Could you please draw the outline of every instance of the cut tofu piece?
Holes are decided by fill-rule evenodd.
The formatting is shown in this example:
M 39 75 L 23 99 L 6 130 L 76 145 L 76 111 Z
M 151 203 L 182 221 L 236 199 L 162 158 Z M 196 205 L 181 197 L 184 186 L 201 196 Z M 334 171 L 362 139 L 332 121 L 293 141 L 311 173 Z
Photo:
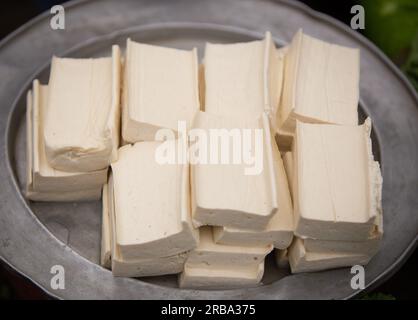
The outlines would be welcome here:
M 204 61 L 205 65 L 205 111 L 221 117 L 234 117 L 241 116 L 247 119 L 253 119 L 259 117 L 264 110 L 275 124 L 282 83 L 283 65 L 283 55 L 276 50 L 271 34 L 267 31 L 265 39 L 251 42 L 228 44 L 206 44 Z
M 365 124 L 358 126 L 346 126 L 297 123 L 294 174 L 295 179 L 293 185 L 295 229 L 295 234 L 303 238 L 309 237 L 315 239 L 357 241 L 367 240 L 373 231 L 376 217 L 381 207 L 381 191 L 382 179 L 378 165 L 373 159 L 370 136 L 371 128 L 370 119 L 366 119 Z
M 116 223 L 115 227 L 116 233 L 116 245 L 122 258 L 126 260 L 172 256 L 195 248 L 198 242 L 198 231 L 193 227 L 191 222 L 189 196 L 190 191 L 189 176 L 189 164 L 161 164 L 156 161 L 156 154 L 163 143 L 176 148 L 177 140 L 170 140 L 165 142 L 141 142 L 134 145 L 127 145 L 119 149 L 119 159 L 112 164 Z
M 82 59 L 74 59 L 53 57 L 51 65 L 51 72 L 49 82 L 48 111 L 45 116 L 44 139 L 47 160 L 53 168 L 64 171 L 73 172 L 83 172 L 100 170 L 108 167 L 111 161 L 116 160 L 119 141 L 120 103 L 120 50 L 118 46 L 112 46 L 112 58 Z
M 347 125 L 358 125 L 358 114 L 357 110 L 359 98 L 359 50 L 328 43 L 303 34 L 302 30 L 299 30 L 292 40 L 285 57 L 284 80 L 279 119 L 279 129 L 288 132 L 294 132 L 296 119 L 306 122 L 317 123 L 327 123 Z
M 215 268 L 203 265 L 200 266 L 190 267 L 186 261 L 184 270 L 179 277 L 179 288 L 204 289 L 226 289 L 247 287 L 251 286 L 255 286 L 259 284 L 264 273 L 264 261 L 255 266 L 248 266 L 237 268 L 236 267 L 232 268 L 221 267 Z
M 273 144 L 275 159 L 274 158 L 277 186 L 278 210 L 273 216 L 265 229 L 261 231 L 255 231 L 225 227 L 214 227 L 213 229 L 215 242 L 222 244 L 237 245 L 262 245 L 273 244 L 275 248 L 282 249 L 286 249 L 292 241 L 294 228 L 293 225 L 293 209 L 287 180 L 281 157 L 276 145 Z
M 67 172 L 54 169 L 49 164 L 46 158 L 43 136 L 44 130 L 44 122 L 45 116 L 48 112 L 48 106 L 47 102 L 48 96 L 48 86 L 40 85 L 38 80 L 33 81 L 33 89 L 28 93 L 27 110 L 28 144 L 28 159 L 27 164 L 30 169 L 29 175 L 31 175 L 31 188 L 37 192 L 41 193 L 48 192 L 54 193 L 65 192 L 77 192 L 83 190 L 100 190 L 107 180 L 107 168 L 101 170 L 89 172 Z
M 109 180 L 109 187 L 105 186 L 103 194 L 103 223 L 108 226 L 103 226 L 105 234 L 105 243 L 103 243 L 103 233 L 102 236 L 102 265 L 109 263 L 111 264 L 112 273 L 114 276 L 127 277 L 142 277 L 162 275 L 175 274 L 182 272 L 184 268 L 184 264 L 187 257 L 187 252 L 181 253 L 173 256 L 142 259 L 134 259 L 126 260 L 120 257 L 119 251 L 116 245 L 116 234 L 113 232 L 115 223 L 113 184 L 113 177 L 111 173 Z
M 111 252 L 112 248 L 111 231 L 110 215 L 109 206 L 109 195 L 108 184 L 104 184 L 102 192 L 102 219 L 101 242 L 101 254 L 100 263 L 104 268 L 111 269 Z
M 256 246 L 234 245 L 230 245 L 216 244 L 214 241 L 211 227 L 202 227 L 199 229 L 200 233 L 200 241 L 198 246 L 190 252 L 187 262 L 188 266 L 193 267 L 201 265 L 204 265 L 208 267 L 220 268 L 237 267 L 250 265 L 254 266 L 265 260 L 265 256 L 273 250 L 273 246 L 271 245 Z
M 185 121 L 187 129 L 191 124 L 195 113 L 200 110 L 198 75 L 198 61 L 196 48 L 189 51 L 137 43 L 127 39 L 127 46 L 123 100 L 122 135 L 124 140 L 132 143 L 140 141 L 151 141 L 156 140 L 155 135 L 158 129 L 166 128 L 178 131 L 178 121 Z
M 268 117 L 263 113 L 261 117 L 256 120 L 246 120 L 215 116 L 204 112 L 199 112 L 195 118 L 194 127 L 203 130 L 212 141 L 208 143 L 212 149 L 218 141 L 219 150 L 225 150 L 223 156 L 229 151 L 229 162 L 222 162 L 220 158 L 216 165 L 214 162 L 192 164 L 192 203 L 193 221 L 196 226 L 209 225 L 254 230 L 262 230 L 266 228 L 273 215 L 277 210 L 278 206 L 272 147 Z M 244 134 L 242 129 L 251 134 L 251 149 L 248 153 L 254 152 L 254 161 L 249 168 L 245 161 L 231 161 L 231 154 L 244 153 L 249 148 L 242 143 Z M 213 129 L 221 129 L 223 133 L 229 134 L 228 140 L 214 134 L 222 132 Z M 257 169 L 258 164 L 260 171 L 254 170 L 253 174 L 248 173 L 247 170 Z M 243 145 L 242 151 L 237 152 L 235 148 Z M 256 139 L 258 134 L 260 139 Z
M 319 253 L 315 252 L 310 252 L 306 250 L 302 239 L 296 238 L 289 249 L 288 254 L 289 261 L 292 273 L 309 272 L 313 272 L 344 267 L 350 267 L 354 265 L 365 265 L 371 260 L 370 256 L 364 254 L 333 252 L 323 252 Z

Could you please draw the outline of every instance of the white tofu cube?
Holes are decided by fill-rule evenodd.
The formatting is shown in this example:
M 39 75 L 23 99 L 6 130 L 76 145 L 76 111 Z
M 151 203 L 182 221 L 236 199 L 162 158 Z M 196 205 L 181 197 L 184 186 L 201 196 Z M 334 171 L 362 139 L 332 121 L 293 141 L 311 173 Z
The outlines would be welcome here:
M 161 146 L 162 142 L 141 142 L 134 145 L 127 145 L 119 149 L 118 155 L 120 159 L 112 164 L 114 190 L 116 245 L 121 258 L 126 260 L 151 258 L 172 256 L 195 248 L 198 242 L 198 231 L 192 226 L 190 212 L 189 194 L 190 190 L 189 177 L 189 166 L 185 164 L 160 164 L 156 159 L 157 149 Z M 166 142 L 176 145 L 177 140 L 171 140 Z
M 267 112 L 274 127 L 281 92 L 283 68 L 283 55 L 276 50 L 271 34 L 267 31 L 265 39 L 251 42 L 228 44 L 218 44 L 206 43 L 204 64 L 205 78 L 205 112 L 224 117 L 235 117 L 239 116 L 249 119 L 258 118 L 263 112 Z
M 297 123 L 296 136 L 294 175 L 293 187 L 295 227 L 295 233 L 303 238 L 307 237 L 315 239 L 357 241 L 367 240 L 373 231 L 376 217 L 381 207 L 381 193 L 382 179 L 379 166 L 373 159 L 370 136 L 371 123 L 368 118 L 362 126 L 346 126 Z
M 118 46 L 112 46 L 112 58 L 82 59 L 59 58 L 53 57 L 51 65 L 51 72 L 49 82 L 48 111 L 45 116 L 44 139 L 47 160 L 53 168 L 64 171 L 75 172 L 83 172 L 99 170 L 107 168 L 112 160 L 116 159 L 119 142 L 120 100 L 120 51 Z
M 197 49 L 189 51 L 143 44 L 134 42 L 128 39 L 127 44 L 123 101 L 122 134 L 124 141 L 132 143 L 140 141 L 153 141 L 158 130 L 162 128 L 166 128 L 178 131 L 178 121 L 185 121 L 188 129 L 196 112 L 200 109 L 199 97 Z
M 365 254 L 340 252 L 310 252 L 306 250 L 302 239 L 296 238 L 292 244 L 288 251 L 288 258 L 292 273 L 309 272 L 313 272 L 344 267 L 350 267 L 354 265 L 365 265 L 370 261 L 371 257 Z
M 203 130 L 209 138 L 212 149 L 215 140 L 219 142 L 222 157 L 229 151 L 230 161 L 222 162 L 220 158 L 218 162 L 198 163 L 192 165 L 192 201 L 193 221 L 196 226 L 208 225 L 219 226 L 226 226 L 234 228 L 254 230 L 264 230 L 278 208 L 276 178 L 274 172 L 274 164 L 272 146 L 268 118 L 264 113 L 261 118 L 245 121 L 238 119 L 214 116 L 204 112 L 199 112 L 196 117 L 193 127 Z M 235 148 L 244 145 L 243 129 L 249 130 L 252 136 L 251 140 L 251 150 L 254 154 L 254 164 L 247 164 L 243 161 L 233 162 L 233 154 L 239 155 Z M 214 136 L 210 137 L 218 129 L 229 134 L 225 144 L 225 139 L 216 140 Z M 254 170 L 253 174 L 246 173 L 247 169 L 257 169 L 257 158 L 259 163 L 259 173 Z M 257 133 L 262 137 L 262 142 L 256 139 Z
M 281 102 L 279 120 L 279 128 L 286 132 L 294 132 L 296 119 L 307 122 L 318 123 L 327 123 L 347 125 L 355 125 L 359 122 L 357 110 L 359 98 L 359 50 L 328 43 L 303 34 L 299 29 L 292 41 L 285 56 L 284 71 L 284 83 Z

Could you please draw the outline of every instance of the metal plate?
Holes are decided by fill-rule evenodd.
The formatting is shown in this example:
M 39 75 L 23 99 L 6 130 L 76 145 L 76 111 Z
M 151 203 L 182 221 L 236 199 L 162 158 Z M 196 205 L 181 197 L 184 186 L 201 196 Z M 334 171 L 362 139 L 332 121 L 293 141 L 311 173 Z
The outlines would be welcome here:
M 174 276 L 140 279 L 114 278 L 109 271 L 98 266 L 100 235 L 100 202 L 55 204 L 26 202 L 22 194 L 25 165 L 24 95 L 36 76 L 46 83 L 49 71 L 49 61 L 52 54 L 79 57 L 108 55 L 111 44 L 118 43 L 123 47 L 127 36 L 139 41 L 181 48 L 197 47 L 202 55 L 204 41 L 223 42 L 245 41 L 262 37 L 265 30 L 270 30 L 279 44 L 289 41 L 298 28 L 303 27 L 307 33 L 325 40 L 361 49 L 361 107 L 374 121 L 374 151 L 381 161 L 384 176 L 383 201 L 385 232 L 381 250 L 366 267 L 366 284 L 369 288 L 386 278 L 398 268 L 417 244 L 418 222 L 418 169 L 418 99 L 414 91 L 399 71 L 369 42 L 333 19 L 314 12 L 299 3 L 283 1 L 230 0 L 200 1 L 110 1 L 77 1 L 66 5 L 66 31 L 52 31 L 49 26 L 49 14 L 44 14 L 24 26 L 0 43 L 0 73 L 4 80 L 0 84 L 0 128 L 2 136 L 0 147 L 0 255 L 2 260 L 52 295 L 66 299 L 101 298 L 126 299 L 202 298 L 236 299 L 321 298 L 348 298 L 358 293 L 350 288 L 350 269 L 343 269 L 307 274 L 289 275 L 276 269 L 269 257 L 263 286 L 241 290 L 210 291 L 177 290 Z M 50 268 L 58 264 L 65 267 L 66 289 L 55 291 L 50 288 Z

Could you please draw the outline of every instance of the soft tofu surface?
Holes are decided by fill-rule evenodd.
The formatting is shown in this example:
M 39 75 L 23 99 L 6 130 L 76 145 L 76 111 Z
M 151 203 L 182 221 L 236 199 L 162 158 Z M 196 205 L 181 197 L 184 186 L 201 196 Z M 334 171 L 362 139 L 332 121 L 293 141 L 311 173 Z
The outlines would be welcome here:
M 293 199 L 292 191 L 293 192 L 294 168 L 292 167 L 294 166 L 293 153 L 290 151 L 284 153 L 282 158 L 286 174 L 289 187 L 290 193 Z
M 295 160 L 294 202 L 295 226 L 295 233 L 302 237 L 308 237 L 316 239 L 357 241 L 366 240 L 370 237 L 381 201 L 381 176 L 372 155 L 370 136 L 371 124 L 368 118 L 364 125 L 358 126 L 347 126 L 308 124 L 298 122 L 296 132 L 297 138 Z
M 109 265 L 111 267 L 113 276 L 130 277 L 144 277 L 179 273 L 183 270 L 185 261 L 187 257 L 187 251 L 176 255 L 165 257 L 160 257 L 141 259 L 130 259 L 126 260 L 121 257 L 117 246 L 115 245 L 116 241 L 116 235 L 114 231 L 115 220 L 114 207 L 113 182 L 113 176 L 110 174 L 109 181 L 109 188 L 107 184 L 103 190 L 103 217 L 102 240 L 102 253 L 101 255 L 102 265 L 106 267 Z
M 31 165 L 32 184 L 31 188 L 38 192 L 75 192 L 83 190 L 94 189 L 96 190 L 101 189 L 102 185 L 107 182 L 107 168 L 100 170 L 89 172 L 68 172 L 57 170 L 51 167 L 46 158 L 43 136 L 44 128 L 44 120 L 45 116 L 48 112 L 48 106 L 47 102 L 48 96 L 48 86 L 40 85 L 38 79 L 33 82 L 33 88 L 28 99 L 27 119 L 30 123 L 30 129 L 28 124 L 28 132 L 30 135 L 28 138 L 30 157 L 28 157 L 27 166 Z
M 185 121 L 188 129 L 196 112 L 200 110 L 198 75 L 198 61 L 196 48 L 190 51 L 161 47 L 133 42 L 128 39 L 127 46 L 124 92 L 122 130 L 123 139 L 130 143 L 146 140 L 155 140 L 155 132 L 161 128 L 167 128 L 177 131 L 179 121 Z
M 134 145 L 127 145 L 119 149 L 119 158 L 117 162 L 112 163 L 114 191 L 116 229 L 116 243 L 122 259 L 166 257 L 195 248 L 198 241 L 198 233 L 191 223 L 189 200 L 189 165 L 175 164 L 159 164 L 154 157 L 161 142 L 141 142 Z M 166 142 L 176 144 L 175 140 Z
M 285 56 L 284 79 L 284 84 L 281 102 L 280 129 L 287 131 L 294 132 L 296 118 L 307 122 L 324 123 L 330 123 L 346 125 L 356 125 L 358 121 L 357 109 L 359 97 L 359 50 L 328 43 L 303 34 L 300 29 L 294 37 Z
M 364 254 L 337 252 L 307 252 L 302 239 L 297 238 L 292 244 L 288 251 L 288 257 L 292 273 L 307 272 L 313 272 L 344 267 L 350 267 L 354 265 L 364 265 L 368 263 L 370 259 L 370 256 Z
M 277 202 L 276 179 L 274 172 L 274 164 L 268 118 L 264 115 L 257 120 L 244 121 L 240 119 L 214 116 L 204 112 L 199 112 L 196 117 L 193 127 L 204 130 L 209 136 L 210 129 L 252 129 L 253 141 L 254 143 L 254 129 L 263 129 L 263 168 L 260 174 L 250 175 L 245 175 L 246 164 L 223 163 L 213 164 L 192 164 L 192 200 L 193 220 L 196 226 L 208 225 L 221 226 L 226 226 L 243 229 L 260 230 L 265 229 L 273 215 L 277 210 Z M 230 137 L 230 150 L 232 155 L 233 141 Z
M 206 289 L 225 289 L 238 288 L 258 285 L 262 278 L 264 271 L 264 262 L 259 263 L 257 266 L 249 266 L 238 268 L 227 268 L 223 267 L 215 268 L 203 265 L 194 267 L 190 267 L 186 261 L 184 270 L 179 277 L 179 288 Z
M 293 225 L 293 209 L 286 175 L 280 155 L 279 151 L 275 145 L 273 145 L 274 155 L 275 173 L 276 173 L 278 208 L 277 212 L 275 213 L 265 229 L 261 231 L 255 231 L 240 229 L 225 227 L 214 227 L 213 230 L 215 242 L 222 244 L 239 245 L 262 245 L 273 244 L 275 248 L 284 249 L 288 247 L 292 241 L 294 228 Z
M 270 33 L 266 33 L 266 37 L 262 40 L 243 43 L 225 44 L 206 43 L 204 62 L 205 66 L 205 111 L 219 116 L 232 117 L 241 116 L 249 119 L 258 117 L 263 111 L 267 111 L 274 121 L 277 110 L 280 96 L 282 80 L 283 56 L 278 53 L 272 40 Z
M 215 243 L 213 236 L 211 227 L 202 227 L 199 229 L 200 233 L 200 240 L 199 244 L 195 249 L 191 251 L 187 262 L 189 266 L 195 266 L 204 265 L 211 268 L 224 267 L 237 267 L 251 265 L 257 265 L 262 262 L 267 254 L 272 251 L 273 247 L 272 245 L 251 246 L 241 245 L 227 245 Z
M 83 59 L 77 59 L 53 57 L 51 65 L 51 72 L 49 82 L 48 111 L 45 116 L 44 138 L 47 160 L 53 168 L 65 171 L 76 172 L 94 171 L 106 168 L 115 157 L 119 141 L 120 87 L 120 49 L 113 45 L 111 58 Z

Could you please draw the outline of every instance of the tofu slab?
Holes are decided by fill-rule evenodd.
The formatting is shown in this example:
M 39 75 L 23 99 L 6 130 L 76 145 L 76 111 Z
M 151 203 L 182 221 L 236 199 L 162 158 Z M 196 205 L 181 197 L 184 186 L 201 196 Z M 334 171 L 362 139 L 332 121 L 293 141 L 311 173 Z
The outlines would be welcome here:
M 103 214 L 102 237 L 102 245 L 101 262 L 103 266 L 111 268 L 113 276 L 128 277 L 144 277 L 179 273 L 183 270 L 185 261 L 187 257 L 187 252 L 181 253 L 177 255 L 166 257 L 160 257 L 144 259 L 134 259 L 126 260 L 121 258 L 115 241 L 116 235 L 113 231 L 114 231 L 115 220 L 113 194 L 113 178 L 111 174 L 109 181 L 109 188 L 107 184 L 103 190 Z
M 225 44 L 206 43 L 204 62 L 205 68 L 205 112 L 224 117 L 235 117 L 239 116 L 249 119 L 257 118 L 265 111 L 274 125 L 279 102 L 282 83 L 283 65 L 283 55 L 279 53 L 272 40 L 271 34 L 267 32 L 265 38 L 261 40 L 243 43 Z
M 92 59 L 77 59 L 53 57 L 51 65 L 51 72 L 49 81 L 48 110 L 45 116 L 44 139 L 47 160 L 53 168 L 64 171 L 73 172 L 83 172 L 100 170 L 108 167 L 111 161 L 116 159 L 119 142 L 120 100 L 120 50 L 118 46 L 112 46 L 112 57 Z
M 252 265 L 252 266 L 257 265 L 262 262 L 267 254 L 272 251 L 273 247 L 271 244 L 267 245 L 257 246 L 233 245 L 228 245 L 218 244 L 214 241 L 211 227 L 202 227 L 199 229 L 200 233 L 200 241 L 198 246 L 190 252 L 187 262 L 188 266 L 192 267 L 197 266 L 204 265 L 208 267 L 223 267 L 228 268 Z
M 190 213 L 189 194 L 190 190 L 189 177 L 189 166 L 185 164 L 161 164 L 156 161 L 156 153 L 163 143 L 159 142 L 141 142 L 134 145 L 127 145 L 119 149 L 118 160 L 112 164 L 114 190 L 115 212 L 116 245 L 122 258 L 126 260 L 151 258 L 172 256 L 195 248 L 198 242 L 198 231 L 192 226 Z M 170 140 L 165 143 L 175 146 L 178 141 Z
M 282 249 L 286 249 L 292 241 L 294 228 L 293 225 L 293 209 L 286 175 L 281 157 L 277 146 L 273 145 L 275 158 L 274 159 L 277 187 L 278 210 L 273 216 L 265 229 L 261 231 L 256 231 L 224 227 L 213 227 L 214 239 L 216 243 L 234 245 L 264 245 L 273 244 L 275 248 Z
M 294 172 L 294 166 L 293 153 L 290 151 L 288 151 L 284 153 L 282 157 L 284 167 L 286 174 L 290 192 L 290 194 L 293 200 L 293 184 L 294 176 L 293 178 Z
M 381 197 L 382 179 L 378 163 L 373 160 L 370 137 L 371 124 L 368 118 L 362 126 L 348 126 L 309 124 L 298 122 L 296 130 L 295 167 L 293 188 L 295 228 L 295 234 L 301 237 L 328 240 L 360 241 L 369 239 L 375 228 L 375 220 L 381 207 Z
M 43 138 L 45 117 L 48 112 L 48 86 L 40 85 L 39 81 L 35 80 L 33 84 L 33 89 L 29 92 L 27 104 L 28 159 L 27 164 L 30 169 L 28 173 L 31 177 L 31 189 L 41 193 L 46 192 L 56 193 L 63 192 L 77 192 L 83 190 L 99 190 L 107 180 L 107 168 L 100 170 L 88 172 L 68 172 L 57 170 L 51 167 L 46 158 L 45 149 Z
M 216 164 L 202 163 L 193 164 L 191 169 L 192 175 L 192 210 L 193 221 L 196 226 L 208 225 L 219 226 L 226 226 L 234 228 L 254 230 L 262 230 L 266 228 L 278 207 L 273 155 L 268 117 L 264 113 L 260 119 L 244 121 L 239 119 L 215 116 L 204 112 L 198 112 L 193 126 L 202 130 L 210 136 L 213 129 L 235 130 L 242 133 L 241 129 L 251 129 L 253 146 L 255 143 L 255 129 L 262 130 L 263 141 L 262 150 L 262 167 L 259 173 L 251 174 L 245 174 L 247 166 L 243 161 L 236 164 L 232 162 L 224 163 L 220 161 Z M 229 152 L 233 153 L 235 135 L 229 138 Z
M 179 288 L 202 289 L 228 289 L 255 286 L 259 284 L 264 273 L 264 262 L 259 263 L 257 266 L 249 266 L 238 268 L 214 268 L 203 265 L 198 267 L 190 267 L 186 261 L 184 270 L 179 277 Z
M 161 47 L 134 42 L 128 39 L 127 44 L 123 101 L 122 135 L 124 140 L 131 143 L 142 141 L 154 141 L 157 129 L 166 128 L 178 131 L 178 121 L 186 121 L 186 129 L 191 125 L 194 115 L 200 109 L 198 75 L 198 61 L 196 48 L 190 51 Z
M 344 267 L 350 267 L 354 265 L 365 265 L 371 260 L 370 256 L 363 254 L 335 252 L 322 252 L 320 253 L 307 251 L 303 243 L 303 239 L 297 238 L 292 244 L 288 252 L 289 261 L 292 273 L 309 272 L 313 272 Z
M 279 127 L 283 131 L 294 132 L 296 120 L 314 123 L 327 123 L 347 125 L 356 125 L 358 121 L 357 109 L 359 97 L 359 50 L 328 43 L 309 36 L 299 30 L 294 37 L 285 56 L 284 79 L 284 85 L 282 94 Z

